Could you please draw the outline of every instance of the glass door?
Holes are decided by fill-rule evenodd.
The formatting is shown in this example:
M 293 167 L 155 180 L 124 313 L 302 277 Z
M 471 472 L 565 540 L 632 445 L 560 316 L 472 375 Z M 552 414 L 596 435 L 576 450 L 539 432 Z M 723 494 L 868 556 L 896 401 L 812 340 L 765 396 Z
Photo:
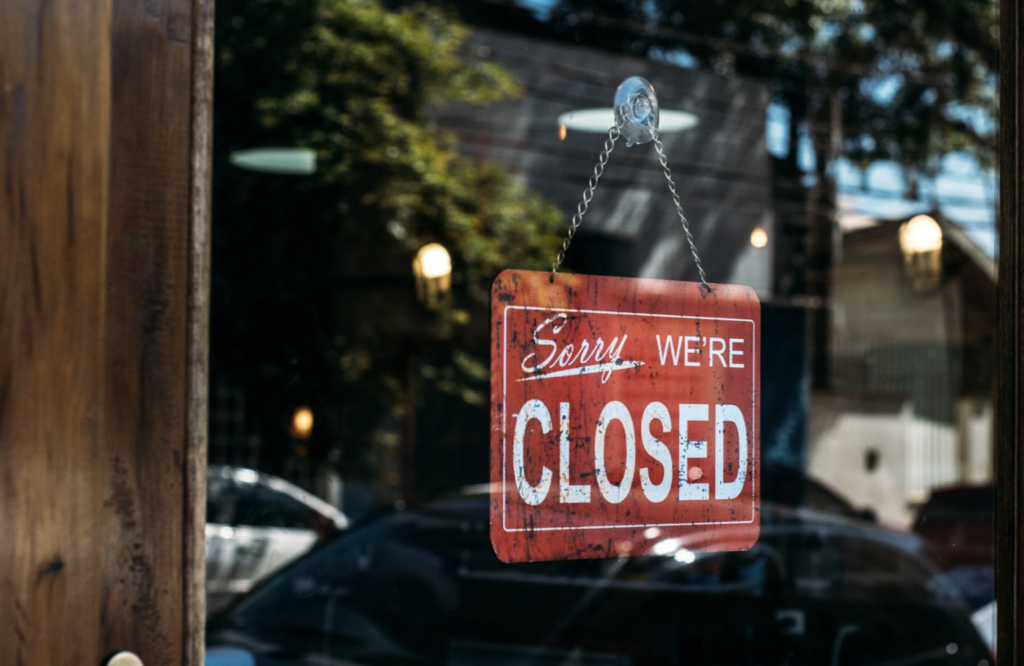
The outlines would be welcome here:
M 208 663 L 304 664 L 834 664 L 993 664 L 995 660 L 995 458 L 999 9 L 993 1 L 766 0 L 720 3 L 683 0 L 285 1 L 220 0 L 216 9 L 209 485 L 207 539 Z M 700 279 L 653 144 L 614 145 L 592 197 L 579 204 L 614 122 L 612 101 L 620 81 L 642 75 L 657 90 L 663 151 L 709 282 L 747 286 L 760 301 L 759 537 L 749 550 L 708 552 L 646 530 L 643 548 L 606 558 L 504 563 L 491 545 L 491 284 L 503 269 L 550 270 L 575 213 L 586 210 L 561 267 L 563 273 L 692 282 Z

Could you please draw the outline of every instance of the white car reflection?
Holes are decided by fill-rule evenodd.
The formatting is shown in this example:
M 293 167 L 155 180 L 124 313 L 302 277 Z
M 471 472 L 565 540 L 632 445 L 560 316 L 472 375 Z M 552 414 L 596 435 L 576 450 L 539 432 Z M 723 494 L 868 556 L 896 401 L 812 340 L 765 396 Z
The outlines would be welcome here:
M 349 521 L 338 509 L 282 479 L 248 469 L 213 465 L 209 470 L 206 536 L 207 614 L 219 611 L 236 596 L 248 591 L 261 580 L 276 572 L 311 549 L 317 541 L 348 527 Z

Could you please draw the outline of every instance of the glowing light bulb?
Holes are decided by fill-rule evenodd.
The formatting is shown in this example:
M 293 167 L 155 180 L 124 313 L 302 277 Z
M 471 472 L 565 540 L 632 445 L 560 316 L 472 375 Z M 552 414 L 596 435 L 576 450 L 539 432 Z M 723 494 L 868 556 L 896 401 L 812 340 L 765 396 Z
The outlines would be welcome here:
M 941 250 L 943 242 L 943 234 L 940 226 L 933 218 L 927 215 L 919 215 L 914 217 L 900 227 L 899 234 L 899 240 L 901 249 L 905 255 L 911 255 Z
M 416 284 L 416 290 L 419 300 L 430 309 L 437 308 L 451 288 L 452 263 L 450 254 L 440 243 L 431 243 L 421 248 L 414 258 L 412 266 Z
M 416 261 L 419 265 L 420 272 L 423 277 L 429 279 L 442 277 L 450 274 L 452 270 L 451 258 L 447 250 L 441 245 L 437 243 L 432 243 L 421 248 L 416 257 Z
M 310 437 L 312 432 L 314 421 L 313 411 L 308 406 L 301 406 L 296 408 L 293 413 L 290 431 L 291 436 L 295 438 L 304 440 Z
M 768 234 L 763 228 L 757 227 L 751 233 L 750 238 L 750 242 L 752 246 L 759 249 L 766 247 L 768 240 Z

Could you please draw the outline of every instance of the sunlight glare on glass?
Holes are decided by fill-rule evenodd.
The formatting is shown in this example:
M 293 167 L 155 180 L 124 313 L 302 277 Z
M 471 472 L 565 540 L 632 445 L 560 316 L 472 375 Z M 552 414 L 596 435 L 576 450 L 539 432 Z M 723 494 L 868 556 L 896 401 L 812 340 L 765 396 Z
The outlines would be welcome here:
M 681 548 L 675 552 L 674 559 L 678 562 L 688 564 L 692 564 L 696 558 L 695 554 L 691 551 L 685 548 Z
M 655 555 L 668 555 L 678 551 L 681 542 L 677 539 L 671 538 L 673 539 L 666 539 L 658 542 L 652 547 L 651 552 Z

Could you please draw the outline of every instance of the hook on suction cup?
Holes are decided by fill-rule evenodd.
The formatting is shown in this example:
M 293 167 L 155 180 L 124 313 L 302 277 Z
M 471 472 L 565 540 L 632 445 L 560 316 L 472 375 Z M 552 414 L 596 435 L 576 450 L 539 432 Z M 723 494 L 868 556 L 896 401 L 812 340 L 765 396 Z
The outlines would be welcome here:
M 657 133 L 659 121 L 659 106 L 653 86 L 643 77 L 634 76 L 626 79 L 619 85 L 614 98 L 614 110 L 616 126 L 620 128 L 621 135 L 626 139 L 627 147 L 652 141 Z

